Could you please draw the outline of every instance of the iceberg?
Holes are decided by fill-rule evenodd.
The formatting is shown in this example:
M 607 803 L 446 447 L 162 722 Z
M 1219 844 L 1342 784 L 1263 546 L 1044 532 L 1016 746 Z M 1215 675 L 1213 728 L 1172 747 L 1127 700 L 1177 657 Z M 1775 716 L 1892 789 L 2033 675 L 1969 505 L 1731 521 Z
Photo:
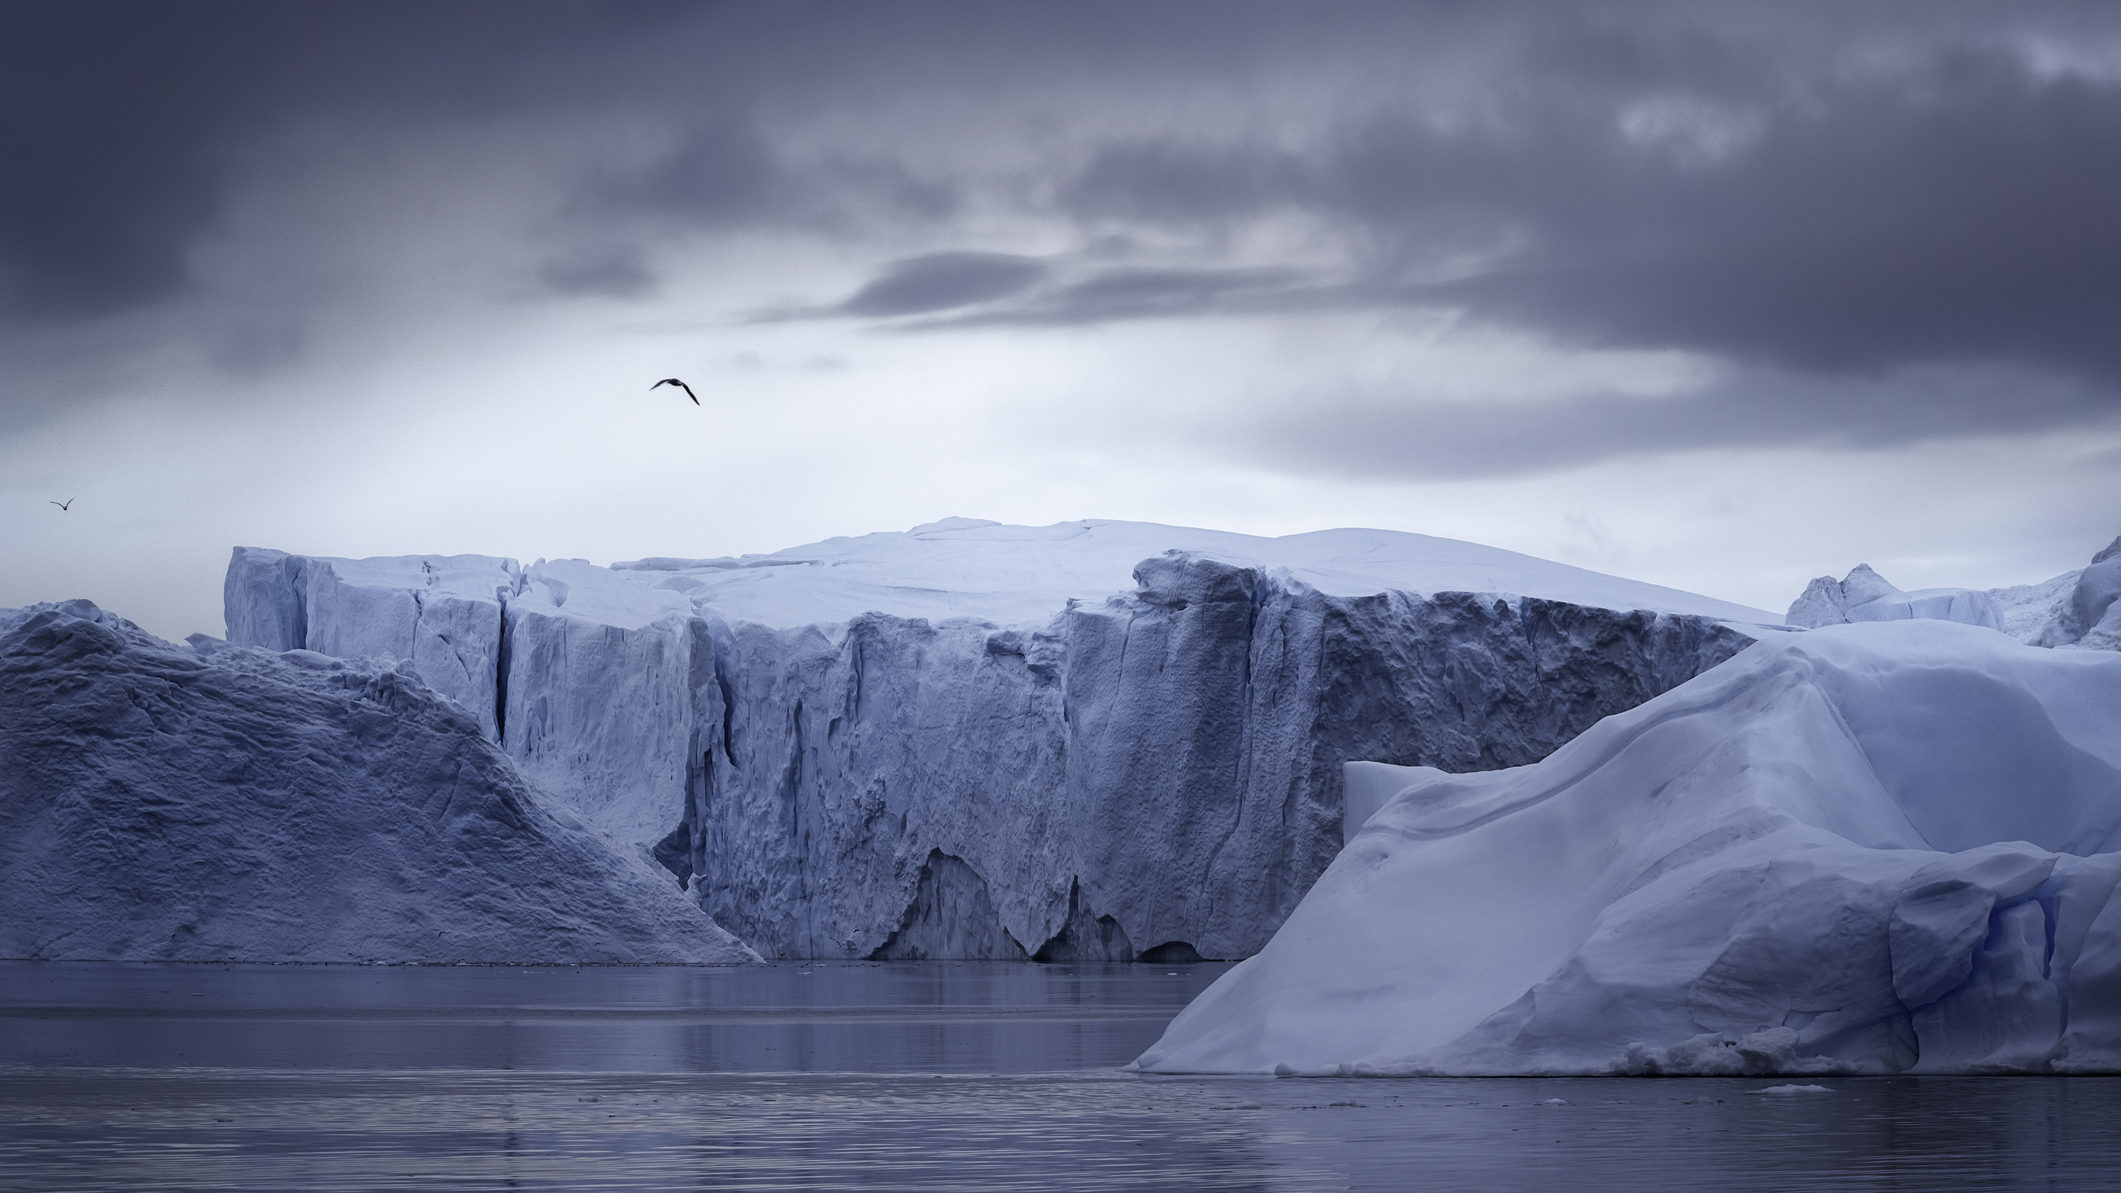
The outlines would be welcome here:
M 435 693 L 411 667 L 342 661 L 303 648 L 276 653 L 198 637 L 189 649 L 162 641 L 83 600 L 0 611 L 0 908 L 0 956 L 11 958 L 192 961 L 625 964 L 730 963 L 758 960 L 650 862 L 625 855 L 528 781 L 460 702 Z M 432 665 L 479 604 L 455 593 L 423 607 L 383 601 L 370 606 L 371 626 Z M 248 606 L 264 627 L 290 607 Z
M 2121 656 L 2027 647 L 1991 630 L 1937 620 L 1887 620 L 1766 637 L 1720 667 L 1597 725 L 1535 764 L 1474 775 L 1410 768 L 1265 947 L 1202 994 L 1134 1064 L 1143 1071 L 1311 1074 L 1725 1074 L 2103 1072 L 2121 1068 Z M 1372 765 L 1358 784 L 1374 794 L 1391 776 Z
M 1463 771 L 1532 763 L 1608 714 L 1632 707 L 1734 655 L 1775 619 L 1761 611 L 1450 539 L 1351 529 L 1271 539 L 1140 523 L 1085 521 L 1038 528 L 954 520 L 734 559 L 651 558 L 609 566 L 466 556 L 347 561 L 238 547 L 225 586 L 232 643 L 403 661 L 464 708 L 532 780 L 630 858 L 653 858 L 721 923 L 765 955 L 788 958 L 918 957 L 1171 960 L 1244 957 L 1259 949 L 1342 845 L 1342 762 L 1363 757 Z
M 2058 600 L 2043 635 L 2046 642 L 2071 644 L 2100 649 L 2121 650 L 2121 594 L 2121 537 L 2096 554 L 2070 586 L 2066 601 Z
M 1985 590 L 1938 588 L 1904 592 L 1862 563 L 1839 581 L 1828 575 L 1814 579 L 1787 611 L 1786 625 L 1803 628 L 1882 620 L 1929 619 L 1952 621 L 1995 628 L 2022 642 L 2042 646 L 2121 650 L 2121 556 L 2121 537 L 2095 555 L 2086 568 L 2034 584 Z
M 1922 619 L 1944 620 L 2002 630 L 2005 622 L 1988 592 L 1958 588 L 1933 588 L 1909 592 L 1898 589 L 1866 564 L 1859 564 L 1840 582 L 1826 576 L 1815 579 L 1792 605 L 1785 619 L 1790 626 L 1807 628 L 1867 621 Z

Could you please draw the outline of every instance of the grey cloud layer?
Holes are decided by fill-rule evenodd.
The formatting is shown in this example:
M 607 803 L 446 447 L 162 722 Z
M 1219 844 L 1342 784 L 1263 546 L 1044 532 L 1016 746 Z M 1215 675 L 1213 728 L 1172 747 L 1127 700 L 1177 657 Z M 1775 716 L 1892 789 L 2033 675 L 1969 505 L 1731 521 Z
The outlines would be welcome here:
M 1863 444 L 2108 418 L 2121 382 L 2121 79 L 2057 64 L 2117 59 L 2121 17 L 2083 7 L 1610 5 L 1557 16 L 1552 6 L 1190 4 L 1041 6 L 583 3 L 314 5 L 93 3 L 9 6 L 0 23 L 0 343 L 149 308 L 181 307 L 198 288 L 191 255 L 222 223 L 241 162 L 290 122 L 321 117 L 414 132 L 441 118 L 514 130 L 546 176 L 552 242 L 524 246 L 522 271 L 556 297 L 659 302 L 659 258 L 692 239 L 775 230 L 825 239 L 876 265 L 868 280 L 800 314 L 936 333 L 1211 316 L 1443 308 L 1559 344 L 1685 350 L 1722 361 L 1747 384 L 1723 384 L 1660 412 L 1592 394 L 1553 411 L 1554 445 L 1532 434 L 1516 457 L 1500 441 L 1514 414 L 1461 410 L 1427 436 L 1463 467 L 1713 441 L 1785 442 L 1796 425 L 1818 440 Z M 209 353 L 231 372 L 283 367 L 305 350 L 296 308 Z M 1384 394 L 1341 409 L 1346 424 L 1439 417 Z M 1310 230 L 1308 250 L 1279 256 L 1254 234 L 1282 221 Z M 1282 416 L 1327 434 L 1331 424 L 1294 405 L 1258 425 L 1300 457 Z M 646 151 L 584 155 L 577 130 L 586 125 Z M 1958 389 L 1915 380 L 1977 365 Z M 1005 153 L 1022 132 L 1051 150 Z
M 1415 119 L 1379 117 L 1307 151 L 1162 139 L 1103 148 L 1063 192 L 1066 207 L 1081 220 L 1182 227 L 1297 211 L 1340 224 L 1368 253 L 1348 285 L 1376 304 L 1448 305 L 1566 339 L 1614 346 L 1695 349 L 1798 370 L 1859 371 L 1953 358 L 2006 360 L 2121 381 L 2121 225 L 2108 214 L 2121 209 L 2121 84 L 2068 77 L 2042 79 L 2024 59 L 1992 51 L 1948 53 L 1886 78 L 1817 82 L 1798 96 L 1764 96 L 1719 113 L 1704 102 L 1658 97 L 1651 78 L 1631 137 L 1629 98 L 1539 91 L 1475 128 L 1443 128 Z
M 1204 432 L 1219 448 L 1274 467 L 1344 477 L 1443 479 L 1530 474 L 1606 460 L 1689 450 L 1788 448 L 1876 450 L 1928 439 L 2035 432 L 2111 419 L 2111 394 L 2080 382 L 2003 366 L 1908 369 L 1876 377 L 1856 379 L 1744 369 L 1692 393 L 1653 397 L 1595 392 L 1548 402 L 1485 403 L 1421 400 L 1421 394 L 1331 394 L 1279 405 L 1228 410 Z

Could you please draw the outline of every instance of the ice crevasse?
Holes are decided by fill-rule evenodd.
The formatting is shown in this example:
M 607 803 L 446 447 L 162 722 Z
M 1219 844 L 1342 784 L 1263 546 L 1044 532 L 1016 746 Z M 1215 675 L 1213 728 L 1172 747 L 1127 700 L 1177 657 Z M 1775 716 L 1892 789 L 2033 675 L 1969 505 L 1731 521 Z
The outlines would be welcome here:
M 2121 654 L 2030 648 L 1987 629 L 1932 619 L 1840 625 L 1762 640 L 1726 664 L 1595 726 L 1536 764 L 1478 774 L 1357 764 L 1350 791 L 1389 792 L 1269 943 L 1190 1005 L 1135 1065 L 1144 1071 L 1312 1074 L 1506 1074 L 2114 1071 L 2121 1062 L 2121 718 Z

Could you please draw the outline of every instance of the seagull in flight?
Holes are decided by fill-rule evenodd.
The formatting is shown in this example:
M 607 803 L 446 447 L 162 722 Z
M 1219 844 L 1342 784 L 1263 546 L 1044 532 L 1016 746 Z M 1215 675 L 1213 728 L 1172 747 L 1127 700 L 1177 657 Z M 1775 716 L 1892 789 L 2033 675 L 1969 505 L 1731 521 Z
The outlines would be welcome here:
M 68 510 L 70 506 L 77 498 L 70 498 L 65 502 L 49 501 L 48 503 L 56 505 L 64 511 Z
M 685 382 L 672 376 L 659 381 L 651 386 L 651 390 L 664 385 L 673 385 L 683 390 L 695 405 L 700 405 L 699 401 Z

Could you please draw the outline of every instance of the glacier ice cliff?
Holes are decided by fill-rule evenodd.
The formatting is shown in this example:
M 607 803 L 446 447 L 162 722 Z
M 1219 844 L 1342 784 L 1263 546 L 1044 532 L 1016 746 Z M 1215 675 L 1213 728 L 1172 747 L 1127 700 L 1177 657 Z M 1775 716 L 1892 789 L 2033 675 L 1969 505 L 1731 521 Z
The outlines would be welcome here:
M 1257 951 L 1341 846 L 1343 762 L 1357 757 L 1469 770 L 1531 763 L 1599 720 L 1683 682 L 1745 647 L 1770 614 L 1467 543 L 1370 530 L 1269 539 L 1116 521 L 1019 528 L 960 519 L 734 560 L 649 559 L 612 566 L 460 556 L 351 561 L 238 548 L 226 579 L 231 642 L 403 660 L 465 708 L 535 781 L 632 857 L 654 858 L 722 924 L 769 957 L 1236 958 Z
M 1995 628 L 2022 642 L 2043 646 L 2121 650 L 2121 552 L 2121 537 L 2095 555 L 2086 568 L 2034 584 L 1986 590 L 1938 588 L 1904 592 L 1861 563 L 1840 581 L 1828 575 L 1814 579 L 1788 610 L 1786 624 L 1801 628 L 1869 621 L 1920 618 L 1952 621 Z
M 1420 1074 L 2116 1071 L 2121 1065 L 2121 685 L 2121 656 L 2026 647 L 1990 630 L 1935 620 L 1890 620 L 1767 637 L 1728 663 L 1592 728 L 1535 765 L 1474 775 L 1401 768 L 1399 782 L 1265 948 L 1206 990 L 1135 1064 L 1144 1071 Z M 1357 782 L 1371 797 L 1393 776 L 1372 764 Z
M 651 864 L 618 851 L 570 813 L 553 809 L 459 702 L 436 695 L 412 669 L 346 661 L 305 650 L 275 653 L 200 639 L 191 649 L 166 643 L 82 600 L 0 611 L 0 908 L 0 955 L 8 958 L 276 962 L 727 963 L 756 959 Z M 464 679 L 456 650 L 474 650 L 477 602 L 454 595 L 424 605 L 378 601 L 368 616 L 444 680 Z

